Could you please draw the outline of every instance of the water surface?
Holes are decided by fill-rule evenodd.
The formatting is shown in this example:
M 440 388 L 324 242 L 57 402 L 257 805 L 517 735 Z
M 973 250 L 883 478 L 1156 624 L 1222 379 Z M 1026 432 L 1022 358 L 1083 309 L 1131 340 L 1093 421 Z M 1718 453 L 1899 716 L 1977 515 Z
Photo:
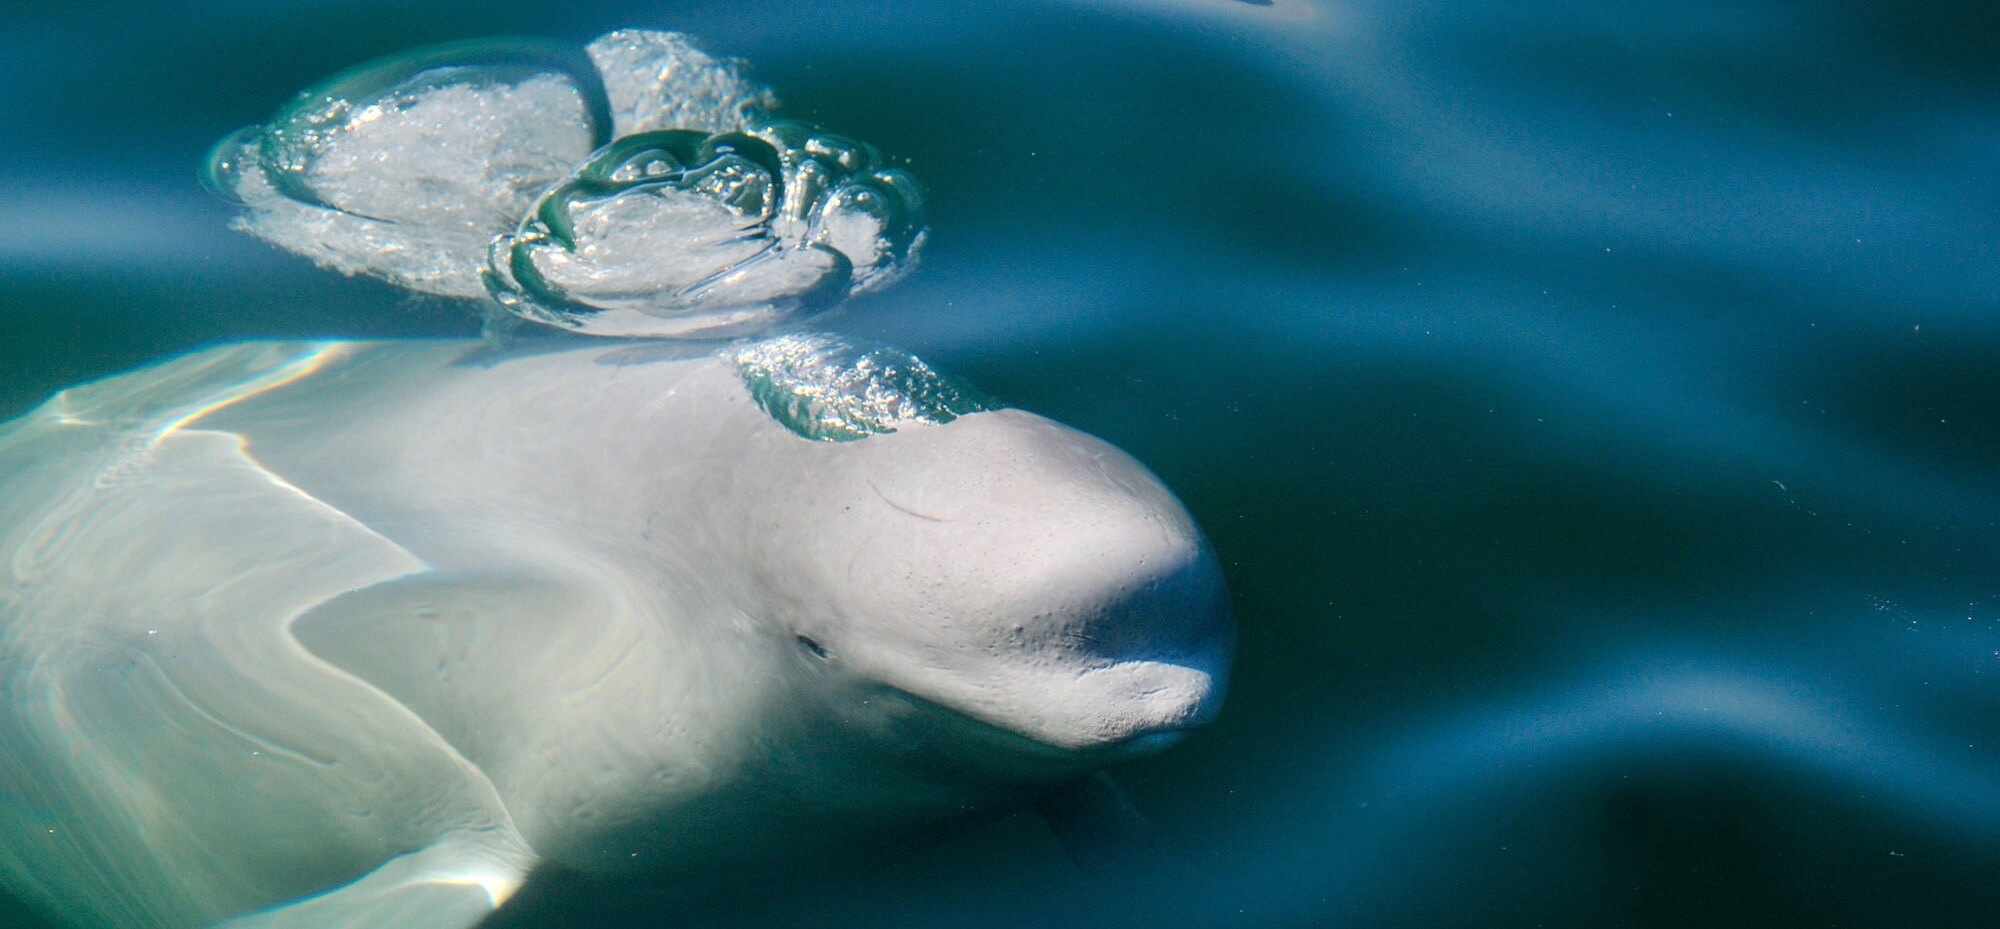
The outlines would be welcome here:
M 2000 15 L 1980 5 L 1201 2 L 945 4 L 585 3 L 14 6 L 1 13 L 0 204 L 15 223 L 0 245 L 0 414 L 20 413 L 55 388 L 223 339 L 469 335 L 477 326 L 455 306 L 328 274 L 226 229 L 231 207 L 200 192 L 193 173 L 209 143 L 341 66 L 422 43 L 510 32 L 582 41 L 619 26 L 684 29 L 715 53 L 745 56 L 795 115 L 877 143 L 927 184 L 932 234 L 920 270 L 894 290 L 855 300 L 828 328 L 903 346 L 998 398 L 1105 436 L 1148 463 L 1183 496 L 1224 557 L 1242 628 L 1242 658 L 1224 720 L 1176 750 L 1118 773 L 1161 830 L 1160 862 L 1109 877 L 1079 874 L 1026 815 L 838 876 L 758 875 L 752 888 L 658 905 L 649 897 L 530 897 L 503 925 L 701 925 L 1672 926 L 1707 925 L 1986 926 L 2000 913 L 2000 297 L 2000 68 L 1990 54 Z

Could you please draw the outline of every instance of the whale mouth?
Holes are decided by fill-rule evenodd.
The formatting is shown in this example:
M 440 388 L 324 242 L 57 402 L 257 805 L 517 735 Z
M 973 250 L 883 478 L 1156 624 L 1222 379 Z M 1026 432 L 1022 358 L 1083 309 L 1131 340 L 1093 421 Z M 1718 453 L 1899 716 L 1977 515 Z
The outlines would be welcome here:
M 1050 746 L 1045 743 L 1038 743 L 1063 756 L 1087 761 L 1089 766 L 1094 768 L 1136 760 L 1158 754 L 1184 741 L 1201 727 L 1201 723 L 1173 728 L 1135 732 L 1118 739 L 1081 747 Z
M 1016 571 L 1004 576 L 992 604 L 973 604 L 983 626 L 1000 631 L 970 642 L 946 642 L 893 662 L 869 660 L 863 672 L 934 704 L 1062 754 L 1131 758 L 1167 747 L 1216 717 L 1222 705 L 1235 647 L 1235 626 L 1215 558 L 1195 535 L 1096 532 L 1094 522 L 1072 532 L 1066 544 L 1079 550 L 1038 572 Z
M 1228 649 L 1220 647 L 1177 659 L 1132 659 L 1079 670 L 1052 668 L 1023 673 L 1019 668 L 999 679 L 976 680 L 952 674 L 904 681 L 897 689 L 912 697 L 1006 735 L 1032 753 L 1053 758 L 1086 758 L 1099 764 L 1149 755 L 1178 743 L 1219 714 L 1224 692 L 1227 662 L 1214 660 Z
M 1179 722 L 1149 725 L 1083 739 L 1072 733 L 1025 726 L 995 713 L 976 711 L 894 685 L 878 685 L 904 705 L 924 709 L 935 718 L 943 717 L 958 721 L 948 730 L 958 733 L 950 738 L 980 747 L 971 753 L 952 752 L 963 759 L 983 758 L 978 767 L 994 770 L 1014 769 L 1017 773 L 1039 778 L 1058 773 L 1091 770 L 1155 755 L 1184 741 L 1213 719 L 1220 695 L 1203 700 L 1203 709 Z
M 1179 743 L 1194 733 L 1196 727 L 1188 726 L 1132 735 L 1122 742 L 1115 743 L 1107 748 L 1122 754 L 1139 755 L 1152 754 L 1169 748 Z

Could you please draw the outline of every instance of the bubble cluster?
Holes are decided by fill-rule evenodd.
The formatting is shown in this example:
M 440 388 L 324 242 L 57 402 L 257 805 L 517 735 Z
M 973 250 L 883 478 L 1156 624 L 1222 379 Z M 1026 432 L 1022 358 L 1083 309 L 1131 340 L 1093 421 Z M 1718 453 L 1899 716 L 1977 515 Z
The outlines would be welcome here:
M 870 147 L 793 122 L 769 122 L 746 131 L 710 134 L 689 130 L 661 130 L 628 136 L 600 150 L 561 184 L 544 195 L 514 233 L 494 240 L 487 283 L 495 301 L 528 319 L 579 331 L 608 335 L 677 335 L 692 328 L 717 335 L 761 328 L 776 319 L 829 307 L 851 293 L 874 289 L 898 277 L 918 243 L 920 198 L 913 181 L 901 171 L 877 168 L 882 158 Z
M 964 383 L 937 370 L 911 354 L 886 346 L 859 345 L 830 334 L 789 334 L 749 345 L 736 353 L 733 361 L 750 394 L 771 417 L 801 437 L 819 441 L 850 441 L 892 432 L 911 423 L 946 423 L 969 413 L 997 409 L 1001 406 Z
M 479 299 L 526 320 L 595 335 L 658 337 L 723 336 L 761 329 L 893 282 L 911 265 L 923 238 L 922 198 L 912 177 L 888 166 L 872 146 L 768 115 L 776 100 L 732 63 L 713 60 L 673 33 L 627 30 L 606 34 L 584 49 L 528 38 L 445 44 L 362 65 L 303 92 L 266 123 L 237 131 L 216 144 L 204 176 L 210 188 L 243 204 L 238 227 L 338 272 L 369 275 L 420 293 Z

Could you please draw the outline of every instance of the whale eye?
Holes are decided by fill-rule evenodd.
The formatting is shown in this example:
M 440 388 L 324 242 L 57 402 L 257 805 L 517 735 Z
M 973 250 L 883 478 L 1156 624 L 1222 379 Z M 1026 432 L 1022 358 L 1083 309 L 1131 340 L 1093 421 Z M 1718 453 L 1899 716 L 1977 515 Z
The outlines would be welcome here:
M 828 651 L 817 641 L 805 635 L 798 635 L 794 637 L 798 644 L 816 658 L 822 660 L 826 660 L 830 657 Z

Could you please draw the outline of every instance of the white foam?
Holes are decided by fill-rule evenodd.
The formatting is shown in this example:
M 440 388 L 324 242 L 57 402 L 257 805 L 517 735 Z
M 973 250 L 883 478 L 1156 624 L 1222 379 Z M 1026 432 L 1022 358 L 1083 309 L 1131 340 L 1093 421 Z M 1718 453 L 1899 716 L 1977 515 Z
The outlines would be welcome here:
M 246 157 L 235 194 L 247 205 L 237 227 L 344 275 L 366 274 L 412 290 L 453 297 L 480 297 L 479 269 L 491 238 L 513 226 L 538 197 L 592 150 L 592 137 L 578 90 L 566 76 L 540 75 L 513 86 L 453 84 L 388 98 L 356 109 L 340 130 L 328 134 L 302 176 L 326 206 L 297 201 L 278 191 L 251 157 Z
M 744 130 L 778 106 L 773 92 L 744 78 L 741 63 L 731 60 L 717 61 L 694 47 L 679 33 L 627 29 L 610 32 L 593 41 L 586 50 L 603 77 L 613 113 L 616 136 L 661 129 L 696 129 L 711 132 Z
M 369 275 L 417 292 L 474 299 L 485 293 L 479 277 L 493 237 L 515 230 L 527 209 L 597 147 L 587 97 L 597 89 L 579 87 L 576 76 L 553 70 L 502 80 L 505 58 L 488 64 L 475 63 L 421 71 L 375 99 L 321 100 L 309 140 L 293 141 L 296 176 L 319 203 L 290 197 L 267 177 L 256 155 L 269 130 L 246 134 L 236 151 L 221 153 L 233 169 L 221 180 L 246 208 L 236 227 L 341 274 Z M 738 65 L 709 58 L 677 34 L 624 29 L 602 36 L 586 50 L 602 72 L 617 134 L 672 126 L 717 131 L 742 129 L 775 102 L 768 91 L 745 80 Z M 394 70 L 399 62 L 391 59 L 374 70 Z
M 873 148 L 802 124 L 767 122 L 773 94 L 745 78 L 738 63 L 711 58 L 674 33 L 623 30 L 603 35 L 583 51 L 529 42 L 472 43 L 421 50 L 352 70 L 303 95 L 266 126 L 251 128 L 221 143 L 210 167 L 211 183 L 246 206 L 237 227 L 345 275 L 369 275 L 417 292 L 460 298 L 491 296 L 503 309 L 536 322 L 594 334 L 668 336 L 736 334 L 832 306 L 847 295 L 880 288 L 907 271 L 921 238 L 921 196 L 906 175 L 882 168 Z M 637 136 L 635 149 L 602 144 Z M 633 157 L 652 159 L 638 168 L 620 161 Z

